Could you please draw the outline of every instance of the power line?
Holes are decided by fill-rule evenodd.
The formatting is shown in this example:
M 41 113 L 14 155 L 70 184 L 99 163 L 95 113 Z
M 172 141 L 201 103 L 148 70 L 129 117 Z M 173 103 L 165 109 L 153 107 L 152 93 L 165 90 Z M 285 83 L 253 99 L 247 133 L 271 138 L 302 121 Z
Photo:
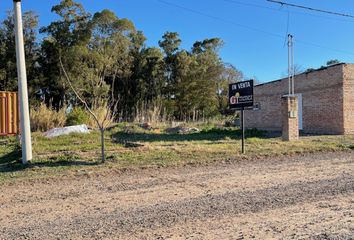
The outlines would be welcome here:
M 289 32 L 290 24 L 290 13 L 292 14 L 305 15 L 318 18 L 328 19 L 330 20 L 343 22 L 354 23 L 354 21 L 343 19 L 341 19 L 330 17 L 301 12 L 296 11 L 292 11 L 287 8 L 286 7 L 287 20 L 286 33 L 284 41 L 284 45 L 285 47 L 287 41 Z M 272 11 L 279 12 L 283 9 L 284 5 L 281 5 L 281 8 L 277 9 L 260 5 L 252 3 L 247 3 L 235 0 L 224 0 L 224 1 L 229 3 L 241 5 L 251 7 L 269 10 Z M 298 42 L 316 47 L 321 48 L 321 46 L 316 44 L 310 43 L 303 41 L 296 41 Z M 339 50 L 336 50 L 330 49 L 328 50 L 335 51 L 339 51 L 343 53 L 343 51 Z M 348 54 L 349 53 L 345 52 L 344 53 Z
M 259 8 L 275 11 L 279 11 L 281 9 L 277 9 L 269 7 L 256 4 L 252 3 L 247 3 L 234 0 L 223 0 L 226 2 L 242 5 L 247 6 Z
M 284 39 L 284 35 L 270 32 L 257 28 L 241 24 L 219 17 L 201 12 L 201 11 L 196 10 L 172 3 L 164 0 L 158 0 L 158 2 L 162 3 L 169 6 L 183 10 L 189 12 L 216 20 L 225 23 L 237 26 L 238 27 L 244 28 L 255 32 L 259 32 L 273 37 L 278 38 Z M 342 53 L 350 55 L 354 55 L 354 53 L 352 52 L 337 49 L 324 46 L 316 44 L 317 43 L 312 43 L 305 41 L 299 40 L 294 41 L 304 45 L 307 45 L 336 52 Z
M 292 4 L 284 2 L 272 0 L 268 0 L 266 1 L 271 2 L 279 4 L 283 6 L 285 5 L 287 6 L 299 8 L 314 11 L 329 14 L 336 15 L 344 17 L 354 18 L 354 16 L 352 15 L 341 13 L 325 10 L 318 9 L 304 6 Z
M 179 5 L 169 2 L 162 0 L 157 0 L 160 2 L 164 4 L 190 12 L 206 17 L 222 22 L 238 26 L 239 27 L 240 27 L 254 31 L 259 32 L 275 37 L 279 37 L 283 38 L 283 36 L 278 34 L 265 31 L 261 29 L 245 25 L 241 24 L 215 16 L 201 12 L 197 10 L 192 9 Z
M 326 19 L 334 21 L 346 22 L 350 23 L 354 23 L 354 21 L 349 20 L 345 19 L 341 19 L 332 17 L 328 17 L 320 15 L 313 14 L 302 12 L 295 11 L 291 11 L 288 9 L 287 8 L 287 13 L 291 13 L 293 14 L 309 16 L 319 18 Z M 277 12 L 281 12 L 283 5 L 279 8 L 278 9 L 264 6 L 256 4 L 246 3 L 234 0 L 223 0 L 226 2 L 234 4 L 240 5 L 257 8 L 273 11 Z

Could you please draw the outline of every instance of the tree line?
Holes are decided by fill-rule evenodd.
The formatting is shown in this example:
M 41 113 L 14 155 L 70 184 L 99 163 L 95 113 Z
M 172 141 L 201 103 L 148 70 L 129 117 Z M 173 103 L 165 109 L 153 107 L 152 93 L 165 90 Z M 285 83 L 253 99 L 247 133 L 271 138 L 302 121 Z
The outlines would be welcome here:
M 145 34 L 134 26 L 133 22 L 124 18 L 120 18 L 110 10 L 105 10 L 92 14 L 86 11 L 83 5 L 72 0 L 63 0 L 57 5 L 53 6 L 51 11 L 59 17 L 47 26 L 38 27 L 39 16 L 32 11 L 23 13 L 26 60 L 30 101 L 32 108 L 43 103 L 56 110 L 66 107 L 81 107 L 83 102 L 78 100 L 78 96 L 82 97 L 92 110 L 104 106 L 117 106 L 117 120 L 137 121 L 160 120 L 198 120 L 225 113 L 227 105 L 228 84 L 243 79 L 242 73 L 233 66 L 222 61 L 219 52 L 224 42 L 218 38 L 213 38 L 197 41 L 188 50 L 181 48 L 182 41 L 177 32 L 166 32 L 158 43 L 159 47 L 147 47 Z M 0 91 L 17 91 L 17 83 L 16 58 L 13 13 L 8 11 L 7 17 L 0 23 Z M 67 82 L 66 74 L 72 82 Z

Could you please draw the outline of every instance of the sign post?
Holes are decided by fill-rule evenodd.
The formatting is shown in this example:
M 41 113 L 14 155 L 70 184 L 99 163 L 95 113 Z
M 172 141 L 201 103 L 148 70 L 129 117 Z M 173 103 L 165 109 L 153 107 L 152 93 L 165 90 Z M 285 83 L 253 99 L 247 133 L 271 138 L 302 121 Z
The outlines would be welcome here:
M 230 109 L 235 110 L 240 110 L 241 112 L 241 121 L 242 141 L 242 154 L 245 154 L 245 127 L 244 112 L 245 108 L 253 107 L 254 103 L 253 90 L 254 82 L 253 80 L 249 80 L 247 81 L 240 82 L 234 83 L 229 85 L 229 103 Z
M 244 109 L 242 106 L 241 113 L 241 122 L 242 138 L 242 154 L 245 154 L 245 132 L 244 117 Z

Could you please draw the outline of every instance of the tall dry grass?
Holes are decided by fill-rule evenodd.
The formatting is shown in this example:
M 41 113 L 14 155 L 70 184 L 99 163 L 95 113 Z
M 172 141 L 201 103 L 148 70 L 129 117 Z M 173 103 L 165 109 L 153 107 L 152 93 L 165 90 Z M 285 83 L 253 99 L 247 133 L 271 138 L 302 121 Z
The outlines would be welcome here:
M 145 103 L 142 103 L 138 109 L 136 110 L 136 114 L 134 120 L 134 122 L 138 122 L 141 123 L 143 122 L 156 123 L 166 122 L 166 118 L 165 114 L 161 114 L 163 113 L 161 104 L 157 102 L 155 102 L 149 105 Z
M 58 111 L 52 110 L 54 109 L 48 108 L 45 104 L 41 104 L 40 106 L 36 108 L 31 110 L 30 114 L 31 128 L 32 131 L 45 131 L 49 130 L 53 128 L 64 127 L 65 124 L 67 119 L 65 110 L 67 108 L 63 108 Z
M 103 126 L 108 127 L 112 124 L 113 124 L 113 119 L 114 121 L 112 114 L 113 114 L 111 110 L 106 106 L 108 105 L 103 105 L 101 106 L 91 110 L 96 116 L 98 120 Z M 90 114 L 88 114 L 89 116 L 88 122 L 86 124 L 92 128 L 97 129 L 98 127 L 97 123 L 93 116 Z

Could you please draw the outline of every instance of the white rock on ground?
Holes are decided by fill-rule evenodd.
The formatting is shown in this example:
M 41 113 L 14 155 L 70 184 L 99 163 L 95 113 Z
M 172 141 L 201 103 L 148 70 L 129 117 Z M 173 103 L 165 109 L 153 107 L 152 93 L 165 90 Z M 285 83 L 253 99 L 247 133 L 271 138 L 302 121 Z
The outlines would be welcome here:
M 84 125 L 78 125 L 61 128 L 55 128 L 48 131 L 44 133 L 44 136 L 48 138 L 56 137 L 58 136 L 67 135 L 73 133 L 88 133 L 90 132 L 87 126 L 88 125 L 82 124 Z

